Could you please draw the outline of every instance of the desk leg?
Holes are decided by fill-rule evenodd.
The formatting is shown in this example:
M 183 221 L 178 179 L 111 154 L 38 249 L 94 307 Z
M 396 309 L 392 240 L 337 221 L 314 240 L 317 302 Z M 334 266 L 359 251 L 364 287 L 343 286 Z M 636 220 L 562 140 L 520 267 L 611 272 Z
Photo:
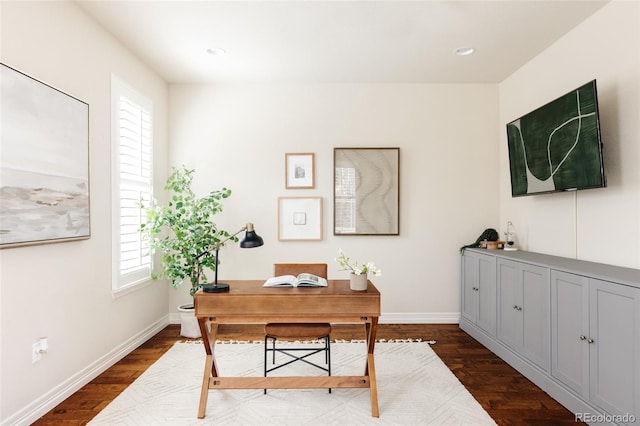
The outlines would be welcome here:
M 205 418 L 206 406 L 208 397 L 210 380 L 213 377 L 217 377 L 217 369 L 214 354 L 214 349 L 217 336 L 218 324 L 214 322 L 210 323 L 211 329 L 209 332 L 207 329 L 207 318 L 198 318 L 206 354 L 205 367 L 204 369 L 200 400 L 198 412 L 198 418 L 201 419 Z
M 378 322 L 378 317 L 373 317 L 371 323 L 366 323 L 365 327 L 367 343 L 368 347 L 367 362 L 365 369 L 365 376 L 368 375 L 370 379 L 370 390 L 372 414 L 373 417 L 379 417 L 379 413 L 377 393 L 377 385 L 375 369 L 374 352 Z

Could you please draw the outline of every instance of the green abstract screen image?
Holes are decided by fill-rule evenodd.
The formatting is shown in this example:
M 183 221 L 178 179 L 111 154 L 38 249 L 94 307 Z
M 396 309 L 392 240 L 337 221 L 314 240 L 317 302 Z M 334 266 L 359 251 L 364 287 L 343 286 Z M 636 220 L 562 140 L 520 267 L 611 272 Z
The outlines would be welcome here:
M 518 196 L 605 186 L 599 124 L 596 83 L 594 80 L 508 124 L 507 130 L 511 178 L 512 196 Z

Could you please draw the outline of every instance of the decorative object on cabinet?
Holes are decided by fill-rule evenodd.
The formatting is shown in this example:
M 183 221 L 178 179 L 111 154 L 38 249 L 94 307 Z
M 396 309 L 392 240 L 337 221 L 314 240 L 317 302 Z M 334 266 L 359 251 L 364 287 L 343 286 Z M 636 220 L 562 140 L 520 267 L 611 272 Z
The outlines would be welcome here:
M 311 189 L 315 188 L 315 168 L 314 164 L 315 160 L 315 153 L 287 153 L 285 156 L 285 174 L 286 178 L 285 187 L 288 189 Z
M 508 221 L 507 230 L 504 234 L 505 234 L 506 243 L 504 246 L 504 250 L 509 251 L 517 251 L 518 249 L 516 245 L 515 246 L 514 236 L 515 232 L 513 230 L 513 223 L 510 221 Z
M 460 249 L 461 254 L 466 248 L 475 248 L 479 247 L 482 248 L 486 248 L 486 242 L 497 242 L 499 239 L 499 235 L 497 231 L 492 228 L 488 228 L 483 231 L 474 243 L 462 246 Z M 498 248 L 497 246 L 494 248 Z
M 399 235 L 399 148 L 334 148 L 334 235 Z
M 2 132 L 0 147 L 0 171 L 2 175 L 2 200 L 0 248 L 86 239 L 90 237 L 89 164 L 89 105 L 82 101 L 12 68 L 0 63 L 0 93 Z
M 479 242 L 479 248 L 487 249 L 490 250 L 503 249 L 505 244 L 504 241 L 490 241 L 484 240 Z
M 315 241 L 322 240 L 322 197 L 278 197 L 278 238 L 281 241 L 294 240 L 306 240 Z

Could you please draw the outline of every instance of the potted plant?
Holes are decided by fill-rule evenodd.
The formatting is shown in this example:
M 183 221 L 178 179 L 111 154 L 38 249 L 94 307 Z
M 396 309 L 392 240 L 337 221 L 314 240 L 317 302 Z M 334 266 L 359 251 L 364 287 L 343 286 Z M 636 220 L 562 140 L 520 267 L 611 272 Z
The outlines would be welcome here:
M 213 191 L 203 197 L 197 197 L 191 188 L 194 171 L 183 167 L 173 167 L 164 189 L 170 193 L 166 205 L 159 205 L 153 200 L 149 206 L 142 206 L 146 213 L 146 222 L 141 225 L 140 232 L 148 236 L 151 252 L 160 251 L 162 255 L 161 272 L 152 273 L 152 279 L 169 279 L 175 289 L 187 280 L 190 286 L 189 292 L 192 298 L 206 280 L 205 267 L 215 271 L 216 259 L 214 254 L 202 255 L 231 235 L 228 232 L 218 228 L 212 220 L 213 216 L 223 210 L 221 200 L 228 198 L 232 190 L 225 188 Z M 180 311 L 184 312 L 181 333 L 184 337 L 200 337 L 200 331 L 194 316 L 193 303 L 180 306 Z M 231 237 L 230 240 L 237 241 L 237 237 Z
M 382 272 L 371 262 L 360 264 L 356 261 L 352 261 L 340 248 L 339 252 L 339 256 L 334 260 L 338 263 L 342 270 L 346 270 L 350 271 L 350 289 L 356 291 L 366 291 L 368 283 L 368 274 L 370 273 L 375 276 L 381 276 Z

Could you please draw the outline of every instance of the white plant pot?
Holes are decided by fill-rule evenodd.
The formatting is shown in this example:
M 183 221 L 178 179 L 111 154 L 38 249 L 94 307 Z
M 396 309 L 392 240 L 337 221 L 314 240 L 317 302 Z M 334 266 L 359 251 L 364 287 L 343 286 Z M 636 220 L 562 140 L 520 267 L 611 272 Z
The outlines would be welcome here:
M 201 333 L 198 322 L 195 316 L 195 310 L 192 304 L 188 305 L 182 305 L 178 307 L 180 314 L 181 322 L 181 326 L 180 335 L 184 337 L 191 338 L 197 338 L 201 337 Z
M 367 291 L 368 276 L 367 274 L 363 274 L 359 275 L 355 274 L 351 273 L 353 274 L 350 274 L 350 289 L 356 291 Z

